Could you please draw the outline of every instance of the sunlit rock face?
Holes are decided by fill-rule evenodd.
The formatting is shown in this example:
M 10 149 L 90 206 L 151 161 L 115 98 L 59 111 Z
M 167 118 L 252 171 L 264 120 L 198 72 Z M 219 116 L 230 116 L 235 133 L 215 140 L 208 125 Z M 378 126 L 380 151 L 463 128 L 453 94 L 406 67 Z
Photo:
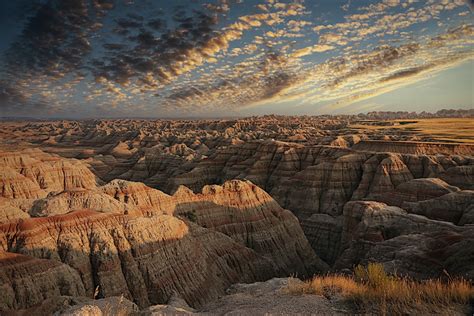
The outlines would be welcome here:
M 237 214 L 234 223 L 228 222 L 224 230 L 222 223 L 217 222 L 215 227 L 200 226 L 187 219 L 164 214 L 146 217 L 84 211 L 74 211 L 66 215 L 60 215 L 44 218 L 33 218 L 1 225 L 1 245 L 6 257 L 16 256 L 12 251 L 27 257 L 20 264 L 3 259 L 0 269 L 4 287 L 10 293 L 2 308 L 27 308 L 53 295 L 92 296 L 97 288 L 101 297 L 124 295 L 142 307 L 152 304 L 165 303 L 174 292 L 178 293 L 191 305 L 198 306 L 222 294 L 229 285 L 236 282 L 250 282 L 263 280 L 275 275 L 287 275 L 293 273 L 304 275 L 325 271 L 326 267 L 315 254 L 303 234 L 296 219 L 287 210 L 279 216 L 280 209 L 274 209 L 275 214 L 260 220 L 251 214 Z M 22 297 L 25 292 L 41 293 L 33 297 Z M 25 289 L 27 278 L 34 281 Z M 73 288 L 64 286 L 64 282 L 74 284 Z M 41 292 L 44 287 L 48 287 L 48 292 Z M 17 279 L 11 279 L 12 272 Z M 40 261 L 32 258 L 45 259 Z M 38 272 L 41 278 L 35 276 Z
M 138 182 L 114 180 L 104 185 L 95 182 L 95 176 L 82 164 L 70 177 L 51 178 L 47 186 L 40 187 L 39 196 L 24 188 L 11 185 L 11 178 L 1 178 L 2 185 L 15 190 L 4 190 L 0 236 L 2 255 L 0 262 L 0 276 L 7 295 L 1 309 L 16 309 L 27 308 L 58 295 L 74 296 L 103 297 L 123 295 L 142 307 L 166 302 L 176 292 L 193 306 L 199 306 L 224 293 L 225 289 L 233 283 L 260 281 L 276 276 L 295 274 L 309 276 L 316 272 L 326 271 L 328 266 L 318 258 L 305 237 L 296 217 L 289 211 L 283 209 L 264 191 L 250 182 L 236 180 L 225 182 L 222 186 L 214 185 L 204 187 L 201 193 L 194 193 L 185 187 L 181 187 L 171 196 Z M 44 160 L 35 160 L 30 156 L 31 152 L 22 152 L 20 158 L 11 154 L 4 156 L 15 157 L 28 171 L 34 161 L 36 170 L 45 170 L 53 160 L 55 165 L 70 166 L 70 160 L 36 151 Z M 9 166 L 2 167 L 8 170 L 15 166 L 9 160 Z M 39 185 L 32 180 L 25 185 Z
M 122 294 L 143 306 L 153 303 L 165 303 L 174 291 L 179 291 L 192 305 L 198 305 L 223 292 L 228 285 L 237 281 L 251 281 L 259 277 L 265 278 L 276 272 L 270 262 L 250 249 L 235 243 L 231 238 L 213 231 L 204 229 L 171 216 L 165 215 L 150 217 L 130 218 L 105 214 L 99 214 L 89 211 L 78 211 L 65 215 L 41 219 L 29 219 L 22 223 L 16 232 L 9 227 L 2 227 L 3 232 L 10 232 L 17 235 L 18 239 L 1 238 L 6 242 L 1 246 L 7 251 L 15 251 L 30 256 L 63 262 L 72 269 L 67 270 L 83 288 L 83 294 L 92 297 L 97 286 L 100 295 L 104 297 Z M 14 294 L 5 307 L 14 308 L 24 308 L 36 304 L 35 300 L 22 302 Z M 60 288 L 54 292 L 64 295 L 76 295 Z M 39 291 L 44 284 L 36 282 Z M 215 271 L 220 271 L 220 275 L 216 275 Z M 8 286 L 8 279 L 3 286 Z M 47 272 L 54 273 L 54 269 Z
M 96 176 L 88 169 L 86 164 L 76 160 L 68 160 L 60 159 L 60 157 L 48 155 L 37 149 L 31 149 L 18 152 L 4 152 L 0 153 L 0 157 L 2 176 L 1 197 L 17 199 L 32 199 L 45 196 L 48 192 L 55 191 L 59 192 L 79 188 L 89 189 L 96 187 Z

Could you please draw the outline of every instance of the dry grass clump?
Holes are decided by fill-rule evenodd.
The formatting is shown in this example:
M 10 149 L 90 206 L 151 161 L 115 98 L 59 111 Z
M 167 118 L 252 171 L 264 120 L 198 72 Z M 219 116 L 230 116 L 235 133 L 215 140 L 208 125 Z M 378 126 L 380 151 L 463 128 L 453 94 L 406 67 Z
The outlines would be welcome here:
M 339 294 L 345 297 L 349 297 L 355 293 L 364 292 L 364 285 L 356 282 L 353 278 L 347 276 L 337 275 L 328 275 L 316 276 L 311 279 L 301 283 L 299 279 L 289 278 L 288 285 L 289 292 L 293 294 L 313 294 L 326 296 L 328 298 L 333 296 Z
M 338 275 L 332 275 L 316 276 L 312 279 L 304 282 L 295 282 L 289 279 L 288 286 L 290 293 L 299 294 L 312 294 L 323 295 L 329 298 L 339 295 L 343 299 L 353 303 L 360 312 L 374 312 L 384 314 L 404 314 L 408 312 L 429 313 L 438 313 L 451 307 L 456 308 L 462 305 L 468 305 L 469 301 L 474 299 L 474 286 L 462 278 L 452 279 L 445 281 L 438 279 L 433 279 L 425 281 L 415 281 L 411 279 L 387 275 L 382 264 L 372 263 L 365 268 L 361 266 L 356 267 L 352 276 Z

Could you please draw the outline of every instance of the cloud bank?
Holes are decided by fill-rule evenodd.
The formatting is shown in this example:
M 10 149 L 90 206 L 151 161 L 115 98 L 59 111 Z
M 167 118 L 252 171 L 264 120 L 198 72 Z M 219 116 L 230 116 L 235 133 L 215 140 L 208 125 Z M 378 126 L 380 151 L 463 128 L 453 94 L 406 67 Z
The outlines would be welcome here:
M 26 114 L 96 116 L 155 116 L 204 115 L 208 113 L 239 113 L 248 107 L 270 107 L 275 104 L 286 103 L 291 108 L 302 106 L 330 111 L 404 86 L 473 58 L 474 27 L 470 22 L 472 1 L 452 0 L 417 2 L 409 0 L 388 0 L 358 3 L 353 1 L 341 6 L 320 7 L 309 1 L 286 2 L 270 0 L 251 5 L 241 1 L 187 2 L 179 1 L 172 5 L 168 1 L 51 0 L 41 2 L 26 14 L 27 20 L 20 25 L 21 33 L 8 47 L 2 57 L 0 73 L 0 106 L 6 114 Z M 325 10 L 336 16 L 328 20 Z

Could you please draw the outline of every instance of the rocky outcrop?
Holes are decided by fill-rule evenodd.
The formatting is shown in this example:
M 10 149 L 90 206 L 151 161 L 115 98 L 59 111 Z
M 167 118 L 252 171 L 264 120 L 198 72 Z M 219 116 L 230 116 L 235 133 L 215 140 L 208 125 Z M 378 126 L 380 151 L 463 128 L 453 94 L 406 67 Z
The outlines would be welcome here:
M 294 278 L 274 278 L 268 281 L 249 284 L 235 284 L 226 290 L 226 294 L 198 309 L 194 309 L 178 296 L 172 296 L 167 303 L 150 306 L 139 311 L 137 306 L 123 297 L 112 297 L 94 300 L 83 298 L 75 298 L 64 296 L 45 301 L 41 306 L 34 310 L 39 315 L 48 315 L 53 314 L 67 316 L 136 315 L 150 316 L 173 315 L 272 315 L 307 315 L 311 314 L 334 315 L 346 315 L 354 309 L 340 296 L 336 295 L 330 299 L 320 295 L 296 295 L 291 293 L 289 288 L 304 285 L 301 280 Z
M 384 195 L 380 195 L 377 200 L 384 202 L 391 205 L 401 206 L 407 202 L 415 202 L 427 200 L 435 198 L 454 192 L 460 191 L 460 189 L 454 186 L 448 184 L 442 180 L 437 178 L 421 178 L 415 179 L 399 184 L 394 190 L 388 192 Z
M 28 212 L 33 217 L 40 217 L 64 214 L 77 210 L 87 209 L 102 212 L 109 212 L 125 214 L 136 211 L 134 207 L 122 202 L 107 194 L 94 190 L 75 189 L 58 193 L 51 192 L 46 198 L 36 200 Z
M 329 264 L 332 265 L 341 253 L 341 237 L 343 225 L 343 217 L 341 216 L 334 217 L 327 214 L 314 214 L 300 223 L 305 235 L 313 248 L 318 250 L 318 255 Z
M 63 316 L 92 316 L 115 315 L 129 315 L 138 314 L 139 310 L 138 306 L 132 302 L 126 299 L 122 296 L 123 297 L 110 297 L 102 299 L 94 300 L 84 300 L 84 302 L 79 302 L 71 307 L 61 311 L 62 310 L 57 311 L 57 314 Z
M 113 148 L 110 152 L 114 157 L 121 158 L 128 158 L 132 157 L 137 150 L 138 149 L 131 150 L 130 151 L 129 146 L 127 143 L 120 141 L 118 144 L 113 147 Z
M 334 263 L 339 255 L 343 209 L 347 202 L 362 200 L 371 200 L 401 207 L 410 201 L 414 203 L 437 198 L 452 193 L 468 189 L 472 186 L 471 174 L 472 158 L 460 156 L 444 156 L 416 155 L 354 151 L 350 149 L 321 146 L 311 147 L 274 141 L 259 141 L 236 145 L 218 150 L 216 154 L 199 163 L 191 171 L 172 178 L 172 188 L 182 183 L 198 191 L 208 183 L 218 183 L 233 178 L 250 179 L 259 186 L 266 189 L 279 204 L 291 210 L 299 219 L 306 235 L 313 248 L 324 261 Z M 439 213 L 444 213 L 444 217 L 431 217 L 437 219 L 450 220 L 454 223 L 469 223 L 471 214 L 469 205 L 461 204 L 452 208 L 459 209 L 456 214 L 467 213 L 462 222 L 459 218 L 449 218 L 453 212 L 440 208 Z M 410 210 L 410 212 L 429 215 L 420 211 Z
M 191 202 L 177 203 L 175 213 L 188 218 L 194 221 L 201 226 L 221 232 L 229 236 L 241 244 L 254 250 L 274 262 L 280 275 L 287 275 L 293 271 L 297 271 L 301 275 L 307 275 L 311 271 L 325 271 L 326 264 L 314 256 L 299 224 L 297 219 L 290 211 L 282 209 L 265 191 L 248 181 L 226 181 L 223 186 L 213 185 L 204 187 L 201 194 L 193 194 L 186 190 L 180 189 L 172 196 L 179 201 L 186 200 Z
M 469 190 L 474 190 L 474 163 L 470 163 L 465 165 L 457 166 L 451 166 L 447 167 L 445 171 L 441 172 L 439 177 L 448 183 L 461 188 Z
M 416 202 L 411 202 L 409 201 L 403 202 L 402 207 L 411 213 L 422 215 L 435 220 L 450 222 L 459 225 L 474 224 L 474 191 L 466 190 L 462 191 L 456 191 L 431 199 L 426 199 Z
M 259 255 L 254 251 L 235 242 L 226 235 L 185 222 L 169 215 L 129 218 L 120 215 L 100 214 L 89 211 L 84 211 L 40 219 L 28 219 L 20 223 L 2 226 L 1 247 L 6 251 L 13 251 L 33 257 L 48 259 L 53 262 L 63 262 L 69 271 L 74 271 L 77 277 L 72 284 L 81 287 L 87 296 L 92 297 L 97 287 L 100 297 L 123 295 L 141 306 L 166 302 L 174 292 L 180 293 L 191 305 L 198 306 L 222 293 L 226 287 L 235 282 L 246 282 L 268 278 L 276 272 L 272 262 Z M 36 302 L 21 299 L 20 293 L 30 292 L 27 288 L 19 284 L 4 305 L 4 309 L 29 307 Z M 58 271 L 48 269 L 43 275 L 45 280 L 65 277 Z M 20 278 L 25 277 L 20 269 L 16 275 Z M 2 276 L 9 272 L 1 269 Z M 67 294 L 57 290 L 57 294 Z
M 47 283 L 50 270 L 58 275 L 76 273 L 87 297 L 91 298 L 98 286 L 99 297 L 122 294 L 142 307 L 152 304 L 165 304 L 170 298 L 181 296 L 195 308 L 220 295 L 229 284 L 291 274 L 307 275 L 315 271 L 325 271 L 330 263 L 333 270 L 344 271 L 359 263 L 381 261 L 389 270 L 419 278 L 438 277 L 446 270 L 450 275 L 461 275 L 472 279 L 472 243 L 474 168 L 472 145 L 433 142 L 434 136 L 407 129 L 378 127 L 395 126 L 394 122 L 365 122 L 353 117 L 312 117 L 292 118 L 269 116 L 265 117 L 215 121 L 209 120 L 156 121 L 124 120 L 68 121 L 2 124 L 0 146 L 7 148 L 0 156 L 0 220 L 3 224 L 0 243 L 6 253 L 17 253 L 29 258 L 50 261 L 58 265 L 40 272 L 39 283 L 33 285 L 37 294 L 42 287 L 47 295 L 77 295 L 62 289 L 54 277 Z M 7 306 L 30 306 L 21 299 L 27 291 L 22 283 L 17 283 Z M 358 127 L 350 123 L 379 126 L 371 128 Z M 26 148 L 37 147 L 42 149 L 10 150 L 21 146 Z M 15 271 L 20 277 L 23 270 Z M 49 266 L 42 261 L 38 265 Z
M 68 265 L 56 260 L 41 259 L 26 255 L 2 251 L 0 251 L 0 287 L 2 295 L 2 300 L 0 304 L 0 311 L 12 309 L 20 309 L 42 303 L 45 299 L 61 295 L 80 296 L 85 295 L 85 290 L 82 282 L 79 273 Z
M 99 181 L 83 162 L 76 160 L 62 158 L 55 155 L 47 154 L 37 149 L 27 149 L 19 152 L 0 152 L 0 200 L 0 218 L 7 219 L 11 219 L 29 217 L 29 213 L 32 208 L 38 208 L 32 204 L 40 198 L 44 198 L 50 193 L 56 192 L 55 194 L 66 191 L 85 190 L 91 190 L 95 189 Z M 67 208 L 60 210 L 64 213 L 68 211 Z M 55 210 L 49 210 L 45 213 L 51 212 L 55 213 Z
M 15 205 L 11 199 L 1 198 L 0 199 L 0 223 L 8 221 L 22 218 L 26 218 L 30 217 L 29 214 L 24 211 L 17 205 Z
M 326 268 L 326 264 L 317 258 L 308 243 L 295 216 L 289 211 L 283 209 L 264 191 L 252 183 L 241 181 L 230 181 L 221 186 L 204 186 L 201 193 L 196 194 L 184 187 L 181 187 L 171 196 L 140 183 L 121 180 L 114 180 L 107 184 L 99 187 L 86 188 L 78 187 L 67 187 L 58 192 L 46 187 L 42 190 L 42 198 L 35 199 L 30 195 L 27 203 L 15 206 L 12 202 L 18 203 L 21 199 L 6 199 L 1 209 L 3 218 L 10 220 L 28 217 L 41 217 L 64 214 L 85 209 L 99 212 L 150 216 L 167 214 L 180 216 L 199 225 L 225 234 L 243 246 L 252 249 L 275 263 L 274 269 L 278 276 L 296 272 L 302 275 Z M 37 162 L 37 167 L 44 168 L 49 164 Z
M 0 177 L 2 180 L 0 186 L 1 197 L 20 199 L 26 199 L 30 198 L 34 199 L 45 195 L 45 192 L 40 188 L 38 184 L 11 168 L 4 165 L 0 170 Z
M 473 183 L 471 169 L 474 160 L 468 157 L 452 159 L 441 156 L 410 155 L 385 153 L 355 152 L 349 149 L 320 146 L 309 147 L 295 144 L 272 141 L 252 142 L 220 149 L 212 156 L 196 165 L 191 171 L 172 178 L 169 187 L 170 191 L 180 185 L 185 185 L 197 191 L 208 183 L 218 183 L 234 178 L 250 180 L 270 193 L 282 206 L 291 210 L 302 220 L 316 213 L 325 213 L 334 216 L 341 215 L 344 204 L 351 200 L 369 199 L 382 201 L 401 184 L 420 178 L 441 178 L 449 185 L 469 190 Z
M 144 149 L 144 155 L 134 163 L 132 167 L 127 171 L 116 176 L 119 178 L 134 181 L 141 181 L 150 186 L 157 188 L 165 188 L 170 178 L 180 173 L 188 171 L 194 166 L 194 162 L 202 158 L 201 152 L 197 152 L 183 144 L 175 144 L 170 147 L 166 147 L 162 145 L 158 145 Z M 112 177 L 104 175 L 105 178 L 113 179 Z M 202 150 L 207 151 L 200 146 Z
M 53 315 L 84 316 L 124 315 L 137 315 L 140 311 L 138 306 L 129 300 L 122 296 L 118 297 L 111 297 L 99 299 L 93 299 L 83 296 L 72 296 L 62 295 L 44 299 L 38 304 L 30 308 L 13 311 L 6 311 L 5 315 L 24 315 L 47 316 Z
M 139 212 L 145 215 L 160 214 L 173 214 L 177 201 L 172 197 L 158 190 L 153 189 L 141 183 L 122 180 L 114 180 L 98 189 L 100 192 L 120 203 L 125 205 L 126 213 L 131 212 Z
M 80 188 L 90 189 L 95 187 L 97 183 L 95 175 L 82 162 L 75 160 L 68 160 L 55 156 L 47 154 L 39 150 L 28 149 L 20 152 L 4 152 L 0 153 L 1 172 L 0 191 L 2 197 L 18 199 L 34 199 L 46 196 L 47 192 L 55 191 L 58 192 Z
M 348 315 L 366 313 L 370 309 L 372 313 L 381 311 L 382 308 L 375 303 L 362 306 L 354 303 L 350 295 L 342 293 L 335 289 L 328 289 L 321 294 L 317 293 L 304 293 L 302 288 L 308 287 L 308 283 L 296 278 L 274 278 L 266 281 L 249 284 L 235 284 L 226 290 L 226 294 L 198 309 L 191 308 L 187 303 L 178 296 L 174 296 L 165 304 L 154 305 L 138 311 L 138 307 L 124 297 L 112 297 L 104 299 L 93 300 L 89 299 L 63 296 L 53 300 L 48 300 L 34 310 L 35 315 L 101 316 L 106 315 L 141 315 L 145 316 L 192 315 L 198 316 L 225 315 Z M 468 314 L 472 308 L 466 304 L 450 303 L 434 307 L 429 305 L 410 306 L 406 307 L 406 312 L 425 313 L 435 313 L 443 315 L 453 315 L 460 316 Z M 341 287 L 347 291 L 351 291 L 344 288 L 345 282 L 340 285 L 336 284 L 335 288 Z M 22 315 L 31 311 L 21 311 Z
M 344 219 L 341 243 L 342 252 L 335 264 L 335 269 L 350 269 L 354 264 L 372 262 L 380 262 L 384 264 L 388 271 L 417 278 L 429 278 L 441 276 L 445 271 L 451 275 L 461 275 L 472 280 L 474 276 L 474 270 L 470 262 L 474 256 L 474 249 L 470 246 L 474 240 L 474 229 L 468 226 L 464 227 L 454 225 L 450 223 L 432 220 L 422 216 L 411 214 L 400 208 L 377 202 L 355 201 L 347 203 L 344 209 Z
M 51 269 L 42 271 L 42 281 L 35 284 L 38 288 L 47 287 L 52 289 L 44 292 L 42 299 L 49 298 L 53 295 L 78 295 L 92 297 L 97 290 L 100 297 L 123 295 L 142 307 L 166 302 L 176 292 L 193 306 L 199 306 L 222 293 L 230 285 L 236 282 L 248 282 L 292 274 L 306 275 L 327 270 L 327 265 L 317 257 L 305 237 L 296 217 L 289 211 L 283 209 L 265 192 L 250 182 L 230 181 L 221 186 L 205 186 L 201 193 L 196 194 L 184 187 L 180 187 L 172 196 L 138 183 L 121 180 L 115 180 L 105 185 L 92 189 L 67 190 L 60 193 L 50 192 L 47 197 L 35 200 L 29 212 L 31 216 L 44 217 L 10 220 L 0 226 L 0 246 L 3 251 L 16 253 L 61 265 L 66 271 Z M 28 293 L 27 289 L 20 283 L 10 290 L 11 294 L 3 305 L 3 309 L 28 308 L 34 304 L 22 298 L 21 293 Z M 46 283 L 48 279 L 64 280 L 66 272 L 75 278 L 74 282 L 81 289 L 80 293 L 71 293 L 61 289 L 57 282 Z M 0 268 L 0 275 L 8 274 L 7 270 Z M 21 278 L 23 269 L 14 273 Z
M 295 295 L 290 293 L 288 288 L 291 281 L 294 287 L 303 282 L 298 279 L 292 278 L 277 278 L 266 281 L 250 284 L 237 284 L 233 286 L 227 291 L 228 295 L 223 296 L 220 299 L 205 306 L 200 312 L 204 314 L 225 315 L 332 315 L 344 315 L 349 313 L 348 308 L 349 306 L 340 300 L 335 299 L 330 301 L 323 296 L 317 295 Z

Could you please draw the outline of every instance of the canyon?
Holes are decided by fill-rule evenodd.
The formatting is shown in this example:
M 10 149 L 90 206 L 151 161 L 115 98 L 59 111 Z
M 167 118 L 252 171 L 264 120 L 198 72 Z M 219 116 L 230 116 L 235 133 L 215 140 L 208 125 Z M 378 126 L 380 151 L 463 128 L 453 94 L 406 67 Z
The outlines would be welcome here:
M 224 305 L 233 300 L 228 289 L 237 284 L 238 297 L 253 289 L 251 283 L 268 281 L 257 285 L 271 292 L 284 287 L 285 277 L 296 276 L 303 279 L 329 272 L 351 274 L 355 266 L 381 262 L 387 272 L 419 280 L 460 276 L 473 282 L 474 272 L 474 136 L 467 132 L 473 124 L 472 118 L 438 118 L 438 131 L 427 130 L 430 118 L 403 116 L 398 120 L 382 120 L 379 113 L 366 116 L 341 116 L 299 117 L 269 116 L 222 120 L 155 120 L 7 121 L 0 123 L 0 284 L 3 295 L 0 312 L 31 311 L 47 314 L 60 310 L 59 305 L 86 306 L 121 297 L 131 311 L 176 311 L 175 300 L 189 312 L 230 312 Z M 329 303 L 320 301 L 321 313 L 344 314 L 347 306 L 331 307 Z M 464 127 L 455 132 L 452 126 L 457 124 Z

